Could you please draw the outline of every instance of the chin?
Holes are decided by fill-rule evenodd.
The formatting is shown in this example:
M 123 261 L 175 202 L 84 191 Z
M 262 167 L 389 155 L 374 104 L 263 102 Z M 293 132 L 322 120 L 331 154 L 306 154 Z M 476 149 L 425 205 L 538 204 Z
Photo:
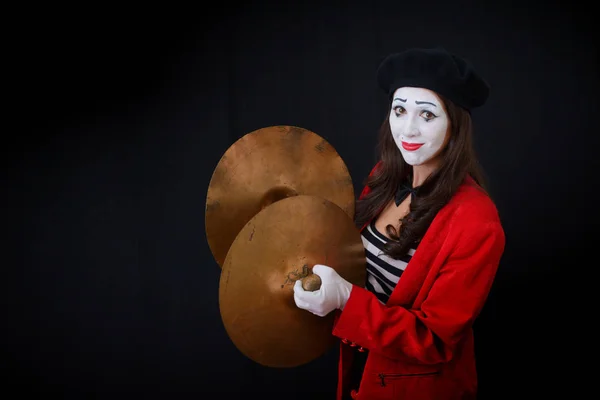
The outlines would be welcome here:
M 412 166 L 419 166 L 425 163 L 424 162 L 423 160 L 417 160 L 409 158 L 403 157 L 405 162 L 409 165 Z
M 433 157 L 421 154 L 417 155 L 418 154 L 411 153 L 405 154 L 407 153 L 402 152 L 402 156 L 405 162 L 410 165 L 414 167 L 415 166 L 419 166 L 427 164 L 431 162 L 435 157 Z

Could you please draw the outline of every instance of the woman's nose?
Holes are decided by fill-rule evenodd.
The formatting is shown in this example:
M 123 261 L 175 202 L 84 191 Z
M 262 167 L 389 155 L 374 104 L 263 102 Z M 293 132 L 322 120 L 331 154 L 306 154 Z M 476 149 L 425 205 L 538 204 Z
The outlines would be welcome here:
M 414 137 L 420 135 L 420 133 L 416 124 L 412 123 L 406 127 L 405 134 L 405 136 L 410 137 Z
M 407 127 L 407 135 L 411 137 L 420 136 L 420 127 L 419 122 L 420 124 L 419 116 L 415 115 L 413 115 L 411 119 L 410 118 L 409 123 Z

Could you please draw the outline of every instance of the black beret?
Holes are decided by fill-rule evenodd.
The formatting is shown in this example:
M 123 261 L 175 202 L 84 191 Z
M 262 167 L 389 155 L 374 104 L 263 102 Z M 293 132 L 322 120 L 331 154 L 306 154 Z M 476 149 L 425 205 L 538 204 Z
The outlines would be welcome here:
M 445 97 L 457 105 L 469 110 L 483 105 L 487 100 L 490 88 L 483 78 L 479 76 L 468 61 L 441 48 L 425 49 L 416 48 L 388 55 L 381 63 L 377 71 L 377 81 L 382 90 L 391 98 L 396 89 L 407 86 L 429 89 Z

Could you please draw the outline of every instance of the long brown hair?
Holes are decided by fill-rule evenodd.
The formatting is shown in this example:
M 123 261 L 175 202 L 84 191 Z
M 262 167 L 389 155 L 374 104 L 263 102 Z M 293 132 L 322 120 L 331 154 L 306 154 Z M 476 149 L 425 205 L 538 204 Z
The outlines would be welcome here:
M 441 151 L 439 167 L 419 187 L 416 197 L 411 200 L 409 213 L 400 220 L 401 230 L 389 225 L 386 230 L 392 239 L 387 243 L 386 252 L 393 259 L 404 255 L 421 240 L 438 211 L 450 200 L 468 175 L 485 191 L 483 172 L 476 157 L 472 136 L 472 122 L 470 113 L 439 95 L 449 117 L 449 138 L 445 148 Z M 380 129 L 377 148 L 381 165 L 377 172 L 364 182 L 371 190 L 369 194 L 357 201 L 355 217 L 356 226 L 361 228 L 381 211 L 394 197 L 398 186 L 412 176 L 412 167 L 405 162 L 393 138 L 389 124 L 390 106 L 385 120 Z

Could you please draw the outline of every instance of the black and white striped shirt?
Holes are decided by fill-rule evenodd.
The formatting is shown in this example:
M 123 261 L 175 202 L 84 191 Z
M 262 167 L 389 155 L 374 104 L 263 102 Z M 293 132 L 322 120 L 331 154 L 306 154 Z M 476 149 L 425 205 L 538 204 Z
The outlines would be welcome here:
M 373 220 L 362 232 L 362 240 L 366 251 L 367 265 L 367 270 L 366 289 L 374 293 L 382 304 L 386 304 L 388 299 L 406 267 L 414 254 L 415 249 L 410 249 L 407 255 L 397 260 L 391 258 L 383 253 L 383 246 L 389 239 L 375 229 L 375 218 Z

